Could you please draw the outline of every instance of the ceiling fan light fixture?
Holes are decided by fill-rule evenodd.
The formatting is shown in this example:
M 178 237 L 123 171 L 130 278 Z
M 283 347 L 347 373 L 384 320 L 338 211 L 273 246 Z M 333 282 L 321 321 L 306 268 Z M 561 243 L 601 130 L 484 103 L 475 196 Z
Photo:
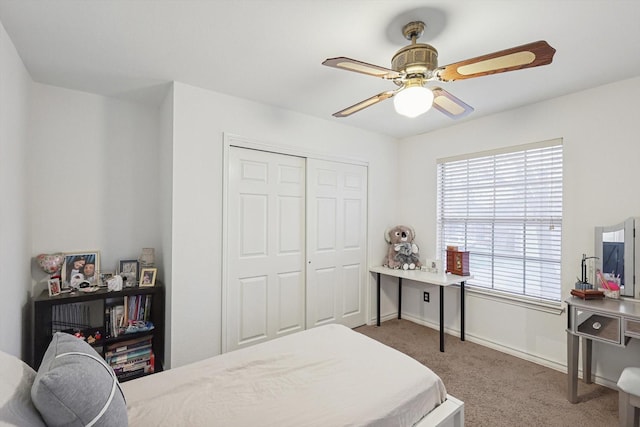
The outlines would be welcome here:
M 438 65 L 438 52 L 432 45 L 416 42 L 424 33 L 425 25 L 424 21 L 412 21 L 403 27 L 402 33 L 411 43 L 398 50 L 391 59 L 391 69 L 345 57 L 329 58 L 322 62 L 323 65 L 376 77 L 392 81 L 399 89 L 381 93 L 333 114 L 334 117 L 345 117 L 393 97 L 395 110 L 398 114 L 413 118 L 425 113 L 433 108 L 452 119 L 460 119 L 475 111 L 472 107 L 445 90 L 436 86 L 426 87 L 426 83 L 435 81 L 446 82 L 474 78 L 546 65 L 552 62 L 556 50 L 545 41 L 541 40 L 441 66 Z
M 433 93 L 429 88 L 419 85 L 412 85 L 414 86 L 409 86 L 397 93 L 394 98 L 394 107 L 397 113 L 408 117 L 413 118 L 425 113 L 432 107 L 434 97 Z

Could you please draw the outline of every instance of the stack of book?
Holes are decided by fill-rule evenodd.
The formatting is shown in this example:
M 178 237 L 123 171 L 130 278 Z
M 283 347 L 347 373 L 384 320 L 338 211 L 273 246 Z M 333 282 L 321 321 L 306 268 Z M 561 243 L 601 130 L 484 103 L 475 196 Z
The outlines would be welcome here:
M 148 336 L 140 337 L 112 344 L 106 347 L 104 356 L 107 363 L 111 366 L 119 380 L 122 380 L 143 375 L 149 374 L 154 372 L 154 354 L 152 350 L 152 336 Z
M 573 289 L 570 291 L 571 295 L 587 300 L 594 299 L 601 299 L 605 296 L 603 292 L 601 291 L 589 289 L 583 289 L 585 290 L 577 289 Z

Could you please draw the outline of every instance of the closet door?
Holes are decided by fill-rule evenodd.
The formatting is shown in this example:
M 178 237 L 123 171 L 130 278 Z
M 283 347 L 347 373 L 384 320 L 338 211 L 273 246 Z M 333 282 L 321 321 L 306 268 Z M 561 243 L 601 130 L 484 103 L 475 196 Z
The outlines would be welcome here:
M 228 205 L 226 321 L 226 352 L 305 329 L 305 158 L 234 147 L 230 147 L 228 193 Z
M 307 160 L 307 328 L 329 323 L 340 323 L 352 328 L 365 324 L 366 290 L 365 286 L 367 273 L 366 257 L 367 209 L 367 167 L 312 159 Z

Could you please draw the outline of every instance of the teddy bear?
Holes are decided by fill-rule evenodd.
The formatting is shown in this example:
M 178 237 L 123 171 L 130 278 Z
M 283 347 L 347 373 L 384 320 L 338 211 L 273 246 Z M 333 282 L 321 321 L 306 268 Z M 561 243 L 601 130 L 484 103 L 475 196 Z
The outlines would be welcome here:
M 412 270 L 421 267 L 421 263 L 419 259 L 419 247 L 414 243 L 415 233 L 412 227 L 401 225 L 397 226 L 387 229 L 385 233 L 385 239 L 389 245 L 388 252 L 383 264 L 385 267 L 396 269 Z

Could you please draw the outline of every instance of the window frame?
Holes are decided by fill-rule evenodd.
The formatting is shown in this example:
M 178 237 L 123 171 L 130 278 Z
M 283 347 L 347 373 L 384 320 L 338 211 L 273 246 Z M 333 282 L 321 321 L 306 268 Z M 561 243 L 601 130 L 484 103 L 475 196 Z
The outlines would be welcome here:
M 561 303 L 562 291 L 561 246 L 562 236 L 563 182 L 563 142 L 562 138 L 445 158 L 437 160 L 437 206 L 436 210 L 437 232 L 437 254 L 446 266 L 446 247 L 450 245 L 459 246 L 470 252 L 470 274 L 475 277 L 467 282 L 471 289 L 488 296 L 495 296 L 509 300 L 555 307 Z M 505 253 L 510 244 L 519 247 L 521 253 Z M 522 285 L 522 290 L 518 292 L 514 284 Z M 483 169 L 485 163 L 492 167 Z M 502 232 L 496 232 L 496 228 L 502 228 Z M 484 269 L 481 263 L 484 256 Z

